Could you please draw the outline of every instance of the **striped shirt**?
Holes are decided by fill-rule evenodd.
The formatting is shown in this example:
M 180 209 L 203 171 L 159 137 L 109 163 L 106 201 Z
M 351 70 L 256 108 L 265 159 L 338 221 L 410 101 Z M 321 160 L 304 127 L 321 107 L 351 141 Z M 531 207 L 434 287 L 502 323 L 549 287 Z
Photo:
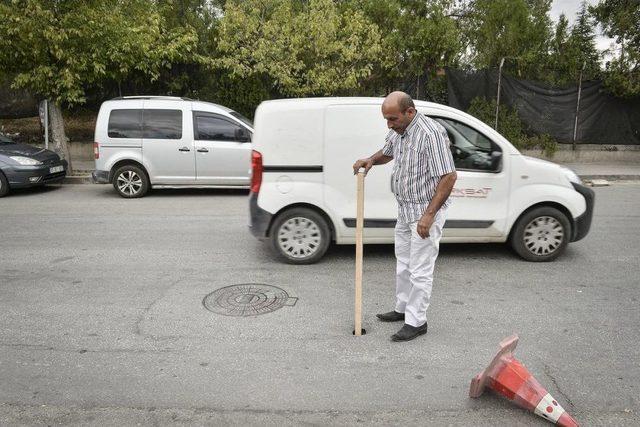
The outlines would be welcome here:
M 446 131 L 442 125 L 418 112 L 402 135 L 392 130 L 388 133 L 385 144 L 382 150 L 382 154 L 395 158 L 392 179 L 392 190 L 396 197 L 398 204 L 398 220 L 409 223 L 419 220 L 435 195 L 437 186 L 441 176 L 455 171 L 454 161 L 449 146 L 450 142 Z M 442 206 L 446 208 L 450 205 L 449 197 Z

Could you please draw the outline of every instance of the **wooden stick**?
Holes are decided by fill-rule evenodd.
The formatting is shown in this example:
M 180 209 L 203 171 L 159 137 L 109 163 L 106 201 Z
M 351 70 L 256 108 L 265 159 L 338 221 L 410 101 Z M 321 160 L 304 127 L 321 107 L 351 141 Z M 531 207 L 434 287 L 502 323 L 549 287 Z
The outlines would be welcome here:
M 362 171 L 357 173 L 357 208 L 356 231 L 356 249 L 355 272 L 355 336 L 361 336 L 362 330 L 362 288 L 363 266 L 363 233 L 364 211 L 364 181 L 365 175 Z

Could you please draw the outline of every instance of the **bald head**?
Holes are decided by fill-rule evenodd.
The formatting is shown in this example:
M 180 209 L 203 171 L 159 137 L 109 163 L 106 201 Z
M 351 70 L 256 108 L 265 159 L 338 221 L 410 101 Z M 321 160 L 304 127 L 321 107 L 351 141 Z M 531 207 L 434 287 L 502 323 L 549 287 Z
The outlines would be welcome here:
M 398 133 L 403 134 L 407 127 L 412 121 L 416 114 L 415 106 L 413 101 L 409 95 L 400 91 L 394 91 L 387 96 L 383 102 L 382 107 L 382 113 L 387 122 L 388 128 L 392 129 Z
M 394 91 L 389 94 L 385 99 L 383 103 L 383 108 L 387 107 L 396 106 L 402 113 L 406 112 L 408 108 L 416 108 L 412 99 L 407 93 L 400 91 Z

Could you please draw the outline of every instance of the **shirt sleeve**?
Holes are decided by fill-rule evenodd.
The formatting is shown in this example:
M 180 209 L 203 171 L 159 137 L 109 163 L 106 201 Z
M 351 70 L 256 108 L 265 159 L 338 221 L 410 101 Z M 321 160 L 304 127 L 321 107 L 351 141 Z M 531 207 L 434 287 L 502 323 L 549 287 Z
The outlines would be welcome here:
M 385 139 L 385 144 L 382 149 L 382 154 L 389 157 L 394 157 L 393 154 L 393 148 L 394 138 L 392 138 L 392 134 L 393 130 L 391 130 L 387 135 Z
M 453 172 L 456 170 L 452 154 L 450 148 L 450 143 L 447 132 L 442 125 L 436 123 L 436 130 L 432 135 L 431 152 L 429 157 L 430 169 L 432 176 L 442 176 Z

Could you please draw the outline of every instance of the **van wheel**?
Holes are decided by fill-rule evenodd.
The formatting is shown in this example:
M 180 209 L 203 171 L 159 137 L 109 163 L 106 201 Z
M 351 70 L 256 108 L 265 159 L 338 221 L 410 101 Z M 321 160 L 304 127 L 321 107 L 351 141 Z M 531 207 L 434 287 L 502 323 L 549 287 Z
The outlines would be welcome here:
M 326 220 L 319 214 L 312 210 L 305 208 L 294 208 L 284 212 L 277 217 L 273 225 L 270 238 L 272 247 L 279 256 L 289 263 L 294 264 L 309 264 L 317 262 L 325 254 L 330 242 L 330 232 Z
M 149 188 L 149 181 L 147 175 L 140 167 L 131 164 L 118 168 L 114 174 L 113 185 L 119 195 L 125 198 L 136 198 L 143 197 L 147 192 Z
M 0 197 L 2 197 L 6 195 L 9 191 L 9 186 L 8 181 L 2 172 L 0 172 Z
M 558 257 L 566 248 L 569 242 L 571 233 L 571 225 L 568 219 L 563 213 L 556 209 L 551 207 L 538 207 L 523 215 L 518 221 L 514 229 L 511 239 L 511 244 L 514 250 L 525 260 L 537 262 L 546 261 L 551 261 Z

